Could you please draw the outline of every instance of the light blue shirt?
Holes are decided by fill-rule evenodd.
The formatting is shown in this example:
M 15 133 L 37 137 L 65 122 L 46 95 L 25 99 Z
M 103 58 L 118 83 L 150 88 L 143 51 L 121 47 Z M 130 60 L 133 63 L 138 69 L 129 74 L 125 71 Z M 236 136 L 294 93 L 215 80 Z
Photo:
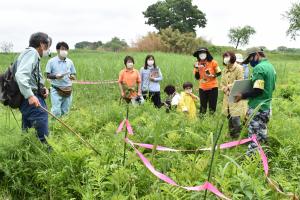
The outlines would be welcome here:
M 68 58 L 64 59 L 66 60 L 62 60 L 57 56 L 49 60 L 46 66 L 46 73 L 49 73 L 54 75 L 61 74 L 67 74 L 61 79 L 51 79 L 51 85 L 53 85 L 57 87 L 65 87 L 72 86 L 72 82 L 69 77 L 70 74 L 76 74 L 76 71 L 73 62 Z
M 31 90 L 37 90 L 38 88 L 37 84 L 38 80 L 38 75 L 41 87 L 43 87 L 44 83 L 45 82 L 43 77 L 42 74 L 40 66 L 40 56 L 36 49 L 32 47 L 27 47 L 20 55 L 17 60 L 17 68 L 15 76 L 15 79 L 18 84 L 21 94 L 25 97 L 23 98 L 28 99 L 29 97 L 34 95 L 33 91 Z
M 159 83 L 163 78 L 161 71 L 159 67 L 153 68 L 155 67 L 150 67 L 148 66 L 147 70 L 146 68 L 145 70 L 143 66 L 140 70 L 140 74 L 142 83 L 141 84 L 142 91 L 159 92 L 160 90 L 160 83 Z M 150 79 L 150 75 L 153 73 L 155 73 L 155 76 L 154 81 L 151 81 Z
M 244 75 L 244 79 L 249 79 L 249 68 L 247 64 L 243 64 L 242 67 L 243 65 Z

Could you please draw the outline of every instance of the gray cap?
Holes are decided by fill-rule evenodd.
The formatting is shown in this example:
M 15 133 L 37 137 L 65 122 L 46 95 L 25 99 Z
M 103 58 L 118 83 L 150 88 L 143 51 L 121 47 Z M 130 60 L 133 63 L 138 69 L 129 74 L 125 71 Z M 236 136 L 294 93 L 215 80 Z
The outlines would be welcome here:
M 263 49 L 262 48 L 254 47 L 247 50 L 247 56 L 245 60 L 244 59 L 243 64 L 247 64 L 251 61 L 249 61 L 251 56 L 254 54 L 261 52 L 263 52 Z

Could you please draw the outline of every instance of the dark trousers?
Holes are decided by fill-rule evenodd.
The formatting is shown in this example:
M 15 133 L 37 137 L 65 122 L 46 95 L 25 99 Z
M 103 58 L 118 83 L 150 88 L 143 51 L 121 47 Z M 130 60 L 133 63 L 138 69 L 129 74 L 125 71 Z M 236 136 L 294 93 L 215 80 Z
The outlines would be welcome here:
M 216 110 L 218 95 L 218 89 L 217 87 L 209 90 L 205 90 L 199 89 L 200 103 L 200 114 L 205 114 L 207 110 L 207 106 L 209 103 L 209 112 L 213 114 Z
M 142 91 L 143 98 L 146 100 L 148 99 L 152 99 L 151 100 L 155 106 L 155 107 L 160 108 L 162 105 L 160 94 L 160 92 L 154 92 Z
M 228 119 L 228 123 L 229 133 L 232 138 L 238 138 L 240 135 L 240 133 L 242 129 L 241 123 L 240 116 L 232 116 L 228 115 L 227 117 Z
M 24 99 L 20 107 L 20 111 L 22 114 L 22 127 L 23 131 L 27 131 L 29 128 L 33 128 L 36 130 L 37 134 L 38 137 L 41 142 L 46 142 L 46 136 L 48 136 L 48 114 L 44 111 L 32 105 L 29 105 L 28 99 Z M 38 96 L 37 97 L 42 107 L 43 107 L 47 109 L 47 106 L 44 99 L 42 97 Z

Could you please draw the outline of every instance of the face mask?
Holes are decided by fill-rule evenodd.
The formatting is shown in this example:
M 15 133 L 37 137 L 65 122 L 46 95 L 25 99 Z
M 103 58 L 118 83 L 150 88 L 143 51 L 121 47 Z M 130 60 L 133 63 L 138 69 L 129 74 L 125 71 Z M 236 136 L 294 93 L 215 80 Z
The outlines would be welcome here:
M 185 92 L 190 94 L 191 92 L 192 94 L 192 88 L 188 88 L 190 89 L 185 89 Z
M 148 66 L 153 66 L 154 65 L 154 61 L 152 60 L 148 60 L 147 62 Z
M 225 65 L 228 65 L 230 61 L 230 57 L 224 57 L 224 60 L 223 61 Z
M 49 57 L 50 53 L 50 52 L 49 48 L 48 50 L 43 50 L 43 54 L 42 57 Z
M 253 60 L 250 61 L 250 65 L 253 67 L 255 67 L 258 63 L 259 65 L 259 61 L 254 59 L 256 58 L 255 57 L 251 59 Z
M 205 60 L 207 56 L 206 53 L 200 53 L 199 56 L 200 61 L 201 60 Z
M 61 57 L 66 58 L 68 54 L 68 51 L 64 50 L 60 50 L 60 52 L 59 53 Z
M 126 67 L 130 69 L 133 68 L 133 64 L 134 63 L 130 62 L 126 64 Z
M 259 64 L 259 61 L 252 60 L 251 62 L 250 60 L 250 64 L 253 68 L 254 67 L 258 64 Z

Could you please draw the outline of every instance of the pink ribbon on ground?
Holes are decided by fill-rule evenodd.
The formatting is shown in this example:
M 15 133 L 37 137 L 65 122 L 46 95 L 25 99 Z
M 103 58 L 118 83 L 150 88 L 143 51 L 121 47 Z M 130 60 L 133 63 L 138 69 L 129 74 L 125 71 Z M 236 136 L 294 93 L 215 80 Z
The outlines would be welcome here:
M 230 148 L 253 141 L 258 147 L 259 152 L 261 157 L 264 170 L 266 176 L 268 176 L 268 163 L 267 158 L 260 144 L 258 143 L 256 135 L 254 135 L 250 138 L 242 139 L 243 140 L 234 141 L 226 143 L 220 145 L 220 149 L 225 149 Z M 213 149 L 211 148 L 205 148 L 194 150 L 179 150 L 166 147 L 162 146 L 157 146 L 150 144 L 139 143 L 135 143 L 131 141 L 133 145 L 134 145 L 149 149 L 154 149 L 154 148 L 159 151 L 179 152 L 190 151 L 210 151 Z
M 72 83 L 82 85 L 91 85 L 106 84 L 111 84 L 119 82 L 116 80 L 100 81 L 81 81 L 77 80 L 79 81 L 72 81 Z
M 220 149 L 225 149 L 241 145 L 242 144 L 248 143 L 249 142 L 253 140 L 252 138 L 248 138 L 240 140 L 237 141 L 233 141 L 226 143 L 220 145 Z
M 126 128 L 128 132 L 128 134 L 133 135 L 133 130 L 131 125 L 127 119 L 124 119 L 120 124 L 116 132 L 116 133 L 120 133 L 122 130 L 124 126 L 124 124 L 126 124 Z
M 131 124 L 130 125 L 129 120 L 126 120 L 126 126 L 127 130 L 130 135 L 133 135 L 133 130 Z
M 252 138 L 253 142 L 256 143 L 256 144 L 258 147 L 259 152 L 261 157 L 264 169 L 265 175 L 268 176 L 268 172 L 269 170 L 268 165 L 268 161 L 266 156 L 261 146 L 258 142 L 257 140 L 257 136 L 255 135 L 253 135 Z
M 252 138 L 246 138 L 248 139 L 243 139 L 238 141 L 234 141 L 226 143 L 220 145 L 220 149 L 224 149 L 234 147 L 239 145 L 244 144 L 250 141 L 254 141 L 253 140 Z M 162 146 L 156 146 L 156 150 L 161 151 L 169 151 L 173 152 L 188 151 L 210 151 L 213 149 L 211 148 L 203 148 L 195 150 L 179 150 L 166 147 Z M 154 146 L 156 145 L 141 143 L 133 143 L 134 145 L 149 149 L 154 149 Z M 216 148 L 217 150 L 217 147 Z
M 146 167 L 156 176 L 162 180 L 172 185 L 177 186 L 183 188 L 187 190 L 201 191 L 202 190 L 208 190 L 212 192 L 218 196 L 224 199 L 228 199 L 228 198 L 224 196 L 221 192 L 210 183 L 206 181 L 203 185 L 191 187 L 187 187 L 179 186 L 177 183 L 167 176 L 155 170 L 155 169 L 148 160 L 144 157 L 142 153 L 138 151 L 135 147 L 135 145 L 138 146 L 149 149 L 154 149 L 155 145 L 149 144 L 139 143 L 135 143 L 130 140 L 127 138 L 125 138 L 125 141 L 131 145 L 133 147 L 137 154 L 141 159 Z M 220 149 L 225 149 L 230 148 L 253 141 L 258 147 L 259 152 L 262 162 L 265 174 L 268 179 L 268 175 L 269 170 L 267 157 L 264 152 L 261 146 L 257 140 L 257 136 L 255 134 L 250 138 L 243 139 L 241 140 L 228 142 L 220 145 Z M 169 151 L 173 152 L 188 151 L 210 151 L 213 149 L 211 148 L 203 148 L 195 150 L 178 150 L 166 147 L 160 146 L 156 146 L 155 149 L 159 151 Z M 124 126 L 124 123 L 126 123 L 126 127 L 128 131 L 129 134 L 133 135 L 133 130 L 128 120 L 123 120 L 120 124 L 117 130 L 117 133 L 121 132 Z
M 154 148 L 159 151 L 172 151 L 176 152 L 181 151 L 185 151 L 183 150 L 178 150 L 166 147 L 160 146 L 156 146 L 156 149 L 154 146 L 156 145 L 149 144 L 139 143 L 133 143 L 131 140 L 132 144 L 133 144 L 137 146 L 138 146 L 148 149 L 154 149 Z
M 126 120 L 124 119 L 120 124 L 116 132 L 116 133 L 120 133 L 122 130 L 124 126 L 124 124 Z
M 151 172 L 157 177 L 163 181 L 171 185 L 180 187 L 190 191 L 197 191 L 208 190 L 210 191 L 219 197 L 224 199 L 229 200 L 229 198 L 228 198 L 223 194 L 215 187 L 210 183 L 209 182 L 205 182 L 203 185 L 190 187 L 184 187 L 179 185 L 173 180 L 169 177 L 162 173 L 156 170 L 147 158 L 140 152 L 136 149 L 132 141 L 130 141 L 127 137 L 125 141 L 130 144 L 135 151 L 138 156 L 139 156 L 143 163 L 148 169 Z

